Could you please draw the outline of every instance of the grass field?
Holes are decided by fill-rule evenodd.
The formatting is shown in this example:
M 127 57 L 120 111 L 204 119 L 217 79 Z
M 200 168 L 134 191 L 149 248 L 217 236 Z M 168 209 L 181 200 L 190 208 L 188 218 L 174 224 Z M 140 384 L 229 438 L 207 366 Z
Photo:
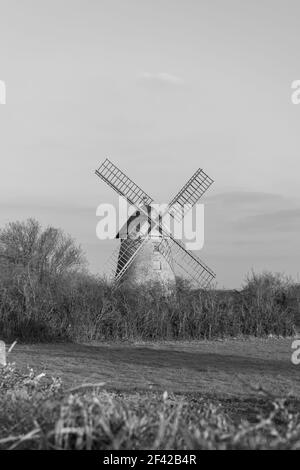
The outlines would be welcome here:
M 299 367 L 291 363 L 292 339 L 269 338 L 265 339 L 249 338 L 211 341 L 137 343 L 70 344 L 62 343 L 17 345 L 8 356 L 9 364 L 0 370 L 0 449 L 253 449 L 300 449 L 300 392 Z
M 256 394 L 254 388 L 260 386 L 278 396 L 285 396 L 290 393 L 298 397 L 300 393 L 300 366 L 296 366 L 291 363 L 291 349 L 292 339 L 278 339 L 274 338 L 262 339 L 232 339 L 221 341 L 205 341 L 183 342 L 99 344 L 88 345 L 82 344 L 59 344 L 17 345 L 9 356 L 9 360 L 15 362 L 20 367 L 29 366 L 39 371 L 44 371 L 52 375 L 60 376 L 66 386 L 70 387 L 85 383 L 105 381 L 106 389 L 122 391 L 149 390 L 154 391 L 166 391 L 180 393 L 199 393 L 203 395 L 222 397 L 243 397 Z

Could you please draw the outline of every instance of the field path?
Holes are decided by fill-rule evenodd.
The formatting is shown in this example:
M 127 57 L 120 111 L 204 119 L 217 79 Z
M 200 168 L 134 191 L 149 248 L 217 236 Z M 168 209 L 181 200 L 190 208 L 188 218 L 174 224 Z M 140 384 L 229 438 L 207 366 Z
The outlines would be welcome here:
M 127 390 L 129 391 L 145 389 L 177 392 L 181 393 L 194 392 L 212 395 L 233 396 L 242 396 L 254 394 L 253 386 L 259 385 L 279 395 L 291 392 L 300 397 L 300 365 L 296 366 L 291 363 L 291 349 L 292 339 L 267 339 L 179 342 L 139 343 L 63 344 L 49 344 L 17 345 L 8 358 L 22 367 L 29 366 L 39 371 L 45 371 L 53 375 L 61 376 L 68 387 L 84 383 L 104 381 L 109 389 Z

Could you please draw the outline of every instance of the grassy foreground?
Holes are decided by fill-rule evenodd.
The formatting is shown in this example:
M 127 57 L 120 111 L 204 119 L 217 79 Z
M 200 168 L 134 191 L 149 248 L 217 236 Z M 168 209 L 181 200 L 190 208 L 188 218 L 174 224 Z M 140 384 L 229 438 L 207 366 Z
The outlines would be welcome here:
M 64 387 L 60 380 L 42 373 L 37 374 L 31 369 L 23 373 L 12 364 L 0 369 L 0 449 L 176 449 L 300 449 L 300 401 L 294 398 L 278 398 L 266 393 L 261 397 L 225 400 L 221 401 L 196 394 L 187 394 L 183 395 L 153 392 L 121 392 L 105 391 L 101 383 L 92 387 L 87 385 L 69 390 Z

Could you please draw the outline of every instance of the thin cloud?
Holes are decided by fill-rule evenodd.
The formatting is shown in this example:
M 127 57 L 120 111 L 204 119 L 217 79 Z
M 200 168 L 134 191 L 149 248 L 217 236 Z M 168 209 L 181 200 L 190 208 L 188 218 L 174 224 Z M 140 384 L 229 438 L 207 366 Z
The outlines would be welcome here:
M 144 72 L 138 78 L 141 83 L 152 85 L 165 86 L 179 86 L 183 84 L 183 79 L 177 76 L 167 73 L 162 72 L 158 73 L 154 73 Z
M 260 205 L 266 203 L 277 203 L 282 201 L 286 199 L 282 195 L 274 193 L 255 192 L 247 191 L 233 191 L 231 192 L 226 192 L 217 194 L 213 196 L 208 196 L 207 199 L 209 201 L 216 202 L 220 202 L 228 204 L 241 205 L 247 204 Z
M 242 230 L 253 231 L 280 232 L 300 232 L 300 208 L 295 209 L 289 209 L 256 215 L 246 217 L 242 219 L 236 223 L 236 227 Z

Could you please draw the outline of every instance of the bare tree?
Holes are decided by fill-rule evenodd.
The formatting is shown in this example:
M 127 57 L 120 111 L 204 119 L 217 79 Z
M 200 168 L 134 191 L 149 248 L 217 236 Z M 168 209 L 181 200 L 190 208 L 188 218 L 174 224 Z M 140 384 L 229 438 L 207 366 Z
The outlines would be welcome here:
M 14 222 L 10 223 L 4 228 L 0 230 L 0 260 L 2 265 L 13 267 L 27 268 L 30 272 L 34 272 L 40 278 L 49 275 L 62 274 L 77 271 L 83 268 L 86 263 L 81 247 L 76 245 L 73 239 L 68 235 L 64 234 L 62 230 L 51 227 L 43 229 L 37 221 L 33 219 L 29 219 L 24 222 Z

